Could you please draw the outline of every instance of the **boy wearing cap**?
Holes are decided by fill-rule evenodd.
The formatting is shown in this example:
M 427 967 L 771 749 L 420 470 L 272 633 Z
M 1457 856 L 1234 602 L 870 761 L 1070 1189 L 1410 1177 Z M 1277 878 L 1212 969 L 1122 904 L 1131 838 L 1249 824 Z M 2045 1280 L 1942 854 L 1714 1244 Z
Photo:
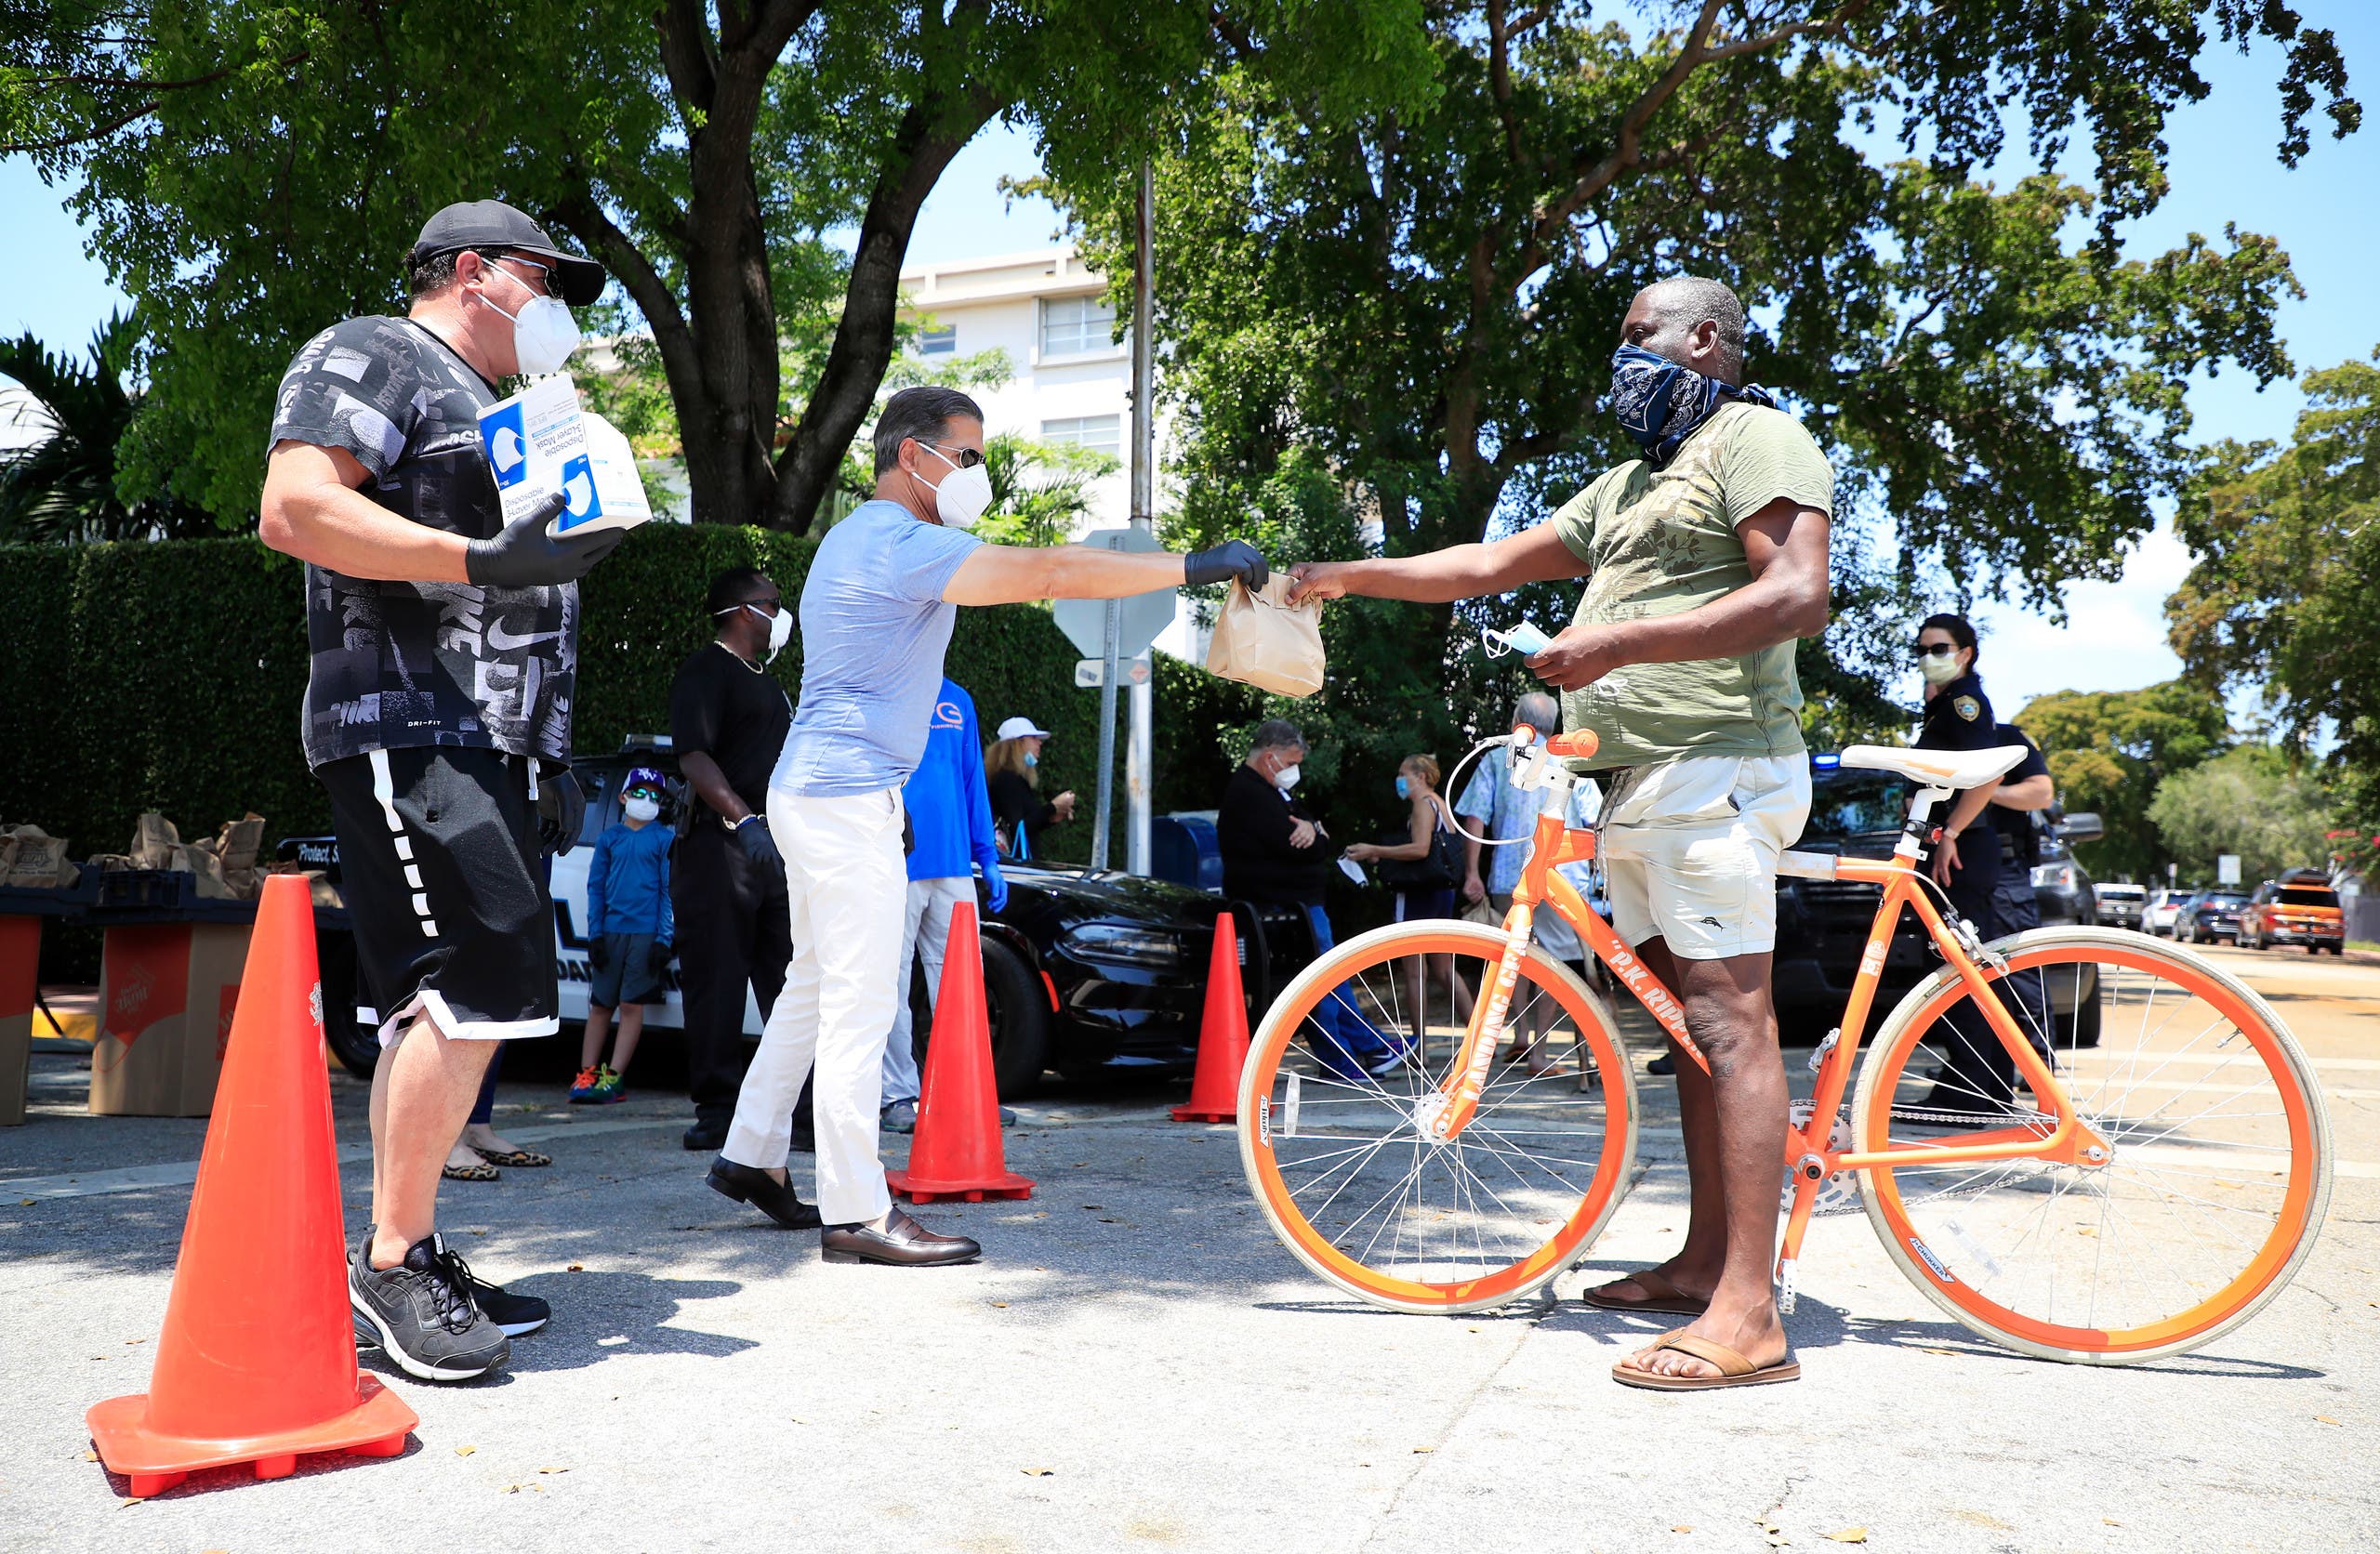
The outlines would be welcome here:
M 310 672 L 301 725 L 306 760 L 328 791 L 365 1006 L 340 1015 L 377 1023 L 382 1047 L 369 1108 L 374 1148 L 373 1219 L 350 1266 L 350 1305 L 390 1360 L 416 1378 L 462 1381 L 488 1373 L 509 1355 L 503 1324 L 522 1301 L 477 1280 L 433 1230 L 441 1168 L 474 1102 L 496 1042 L 558 1031 L 552 911 L 541 856 L 575 843 L 585 805 L 569 770 L 580 578 L 619 543 L 619 531 L 556 538 L 547 533 L 562 497 L 507 525 L 477 423 L 506 376 L 559 370 L 577 340 L 568 307 L 593 303 L 605 283 L 600 265 L 562 251 L 523 213 L 493 200 L 447 206 L 430 218 L 408 258 L 406 315 L 357 317 L 329 327 L 300 349 L 278 388 L 258 522 L 262 543 L 304 560 Z
M 674 934 L 669 876 L 672 834 L 655 823 L 668 792 L 667 779 L 653 768 L 636 767 L 628 772 L 622 787 L 622 819 L 605 829 L 596 843 L 587 885 L 588 957 L 591 970 L 589 1006 L 582 1044 L 582 1068 L 573 1083 L 569 1099 L 575 1103 L 610 1104 L 624 1100 L 624 1080 L 641 1032 L 645 1003 L 664 1000 Z M 601 1061 L 615 1009 L 620 1013 L 614 1061 Z

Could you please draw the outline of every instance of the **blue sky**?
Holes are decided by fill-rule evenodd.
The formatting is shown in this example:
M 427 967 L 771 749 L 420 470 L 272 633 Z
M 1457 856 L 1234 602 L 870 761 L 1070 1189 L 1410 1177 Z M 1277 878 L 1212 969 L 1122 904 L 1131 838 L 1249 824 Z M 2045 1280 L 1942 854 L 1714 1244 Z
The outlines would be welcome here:
M 2311 152 L 2294 171 L 2281 169 L 2272 151 L 2279 136 L 2278 51 L 2267 47 L 2249 59 L 2216 47 L 2201 65 L 2215 89 L 2207 101 L 2182 110 L 2169 124 L 2171 193 L 2157 212 L 2125 229 L 2127 252 L 2145 257 L 2180 244 L 2193 230 L 2217 241 L 2227 221 L 2279 238 L 2307 296 L 2281 306 L 2278 324 L 2300 372 L 2369 355 L 2380 342 L 2380 296 L 2368 272 L 2380 243 L 2374 174 L 2380 166 L 2380 7 L 2360 0 L 2300 0 L 2307 23 L 2338 31 L 2356 91 L 2373 111 L 2373 125 L 2345 143 L 2317 136 Z M 1978 612 L 1995 698 L 2010 708 L 2049 690 L 2125 690 L 2171 677 L 2179 666 L 2165 645 L 2162 604 L 2188 569 L 2187 553 L 2163 527 L 2135 547 L 2121 583 L 2070 585 L 2066 593 L 2067 623 L 2059 626 L 2015 607 L 1988 605 Z M 80 349 L 121 296 L 82 250 L 83 233 L 23 158 L 0 159 L 0 207 L 12 213 L 12 240 L 0 262 L 0 333 L 30 328 L 54 349 Z M 956 159 L 925 208 L 912 243 L 911 262 L 934 262 L 1042 246 L 1058 226 L 1057 213 L 1043 201 L 1008 201 L 997 189 L 1002 176 L 1027 176 L 1039 170 L 1030 134 L 996 124 Z M 2197 438 L 2286 439 L 2303 399 L 2289 383 L 2260 392 L 2236 371 L 2195 383 L 2189 396 Z M 2069 176 L 2087 175 L 2087 165 L 2070 157 Z

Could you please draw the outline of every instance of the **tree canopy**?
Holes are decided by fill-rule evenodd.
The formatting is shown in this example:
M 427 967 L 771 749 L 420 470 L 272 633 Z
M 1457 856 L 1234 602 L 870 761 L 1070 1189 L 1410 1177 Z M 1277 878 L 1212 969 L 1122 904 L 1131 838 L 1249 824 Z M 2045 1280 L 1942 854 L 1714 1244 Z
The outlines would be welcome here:
M 2139 880 L 2162 880 L 2166 863 L 2177 856 L 2152 815 L 2152 801 L 2166 782 L 2227 749 L 2231 740 L 2223 701 L 2202 684 L 2177 679 L 2126 692 L 2057 692 L 2032 700 L 2013 718 L 2043 751 L 2063 804 L 2070 811 L 2096 811 L 2103 817 L 2104 837 L 2081 846 L 2084 863 L 2103 878 L 2125 875 Z
M 1603 7 L 1451 0 L 1426 12 L 1436 91 L 1329 119 L 1295 93 L 1226 64 L 1212 93 L 1175 100 L 1157 165 L 1157 323 L 1183 430 L 1183 527 L 1210 539 L 1272 511 L 1283 475 L 1326 468 L 1351 510 L 1342 543 L 1404 554 L 1491 535 L 1537 519 L 1633 449 L 1600 412 L 1621 314 L 1640 286 L 1682 270 L 1726 280 L 1753 313 L 1748 376 L 1778 391 L 1836 458 L 1838 624 L 1805 667 L 1833 672 L 1817 724 L 1857 733 L 1904 719 L 1882 699 L 1884 661 L 1930 592 L 2017 593 L 2052 609 L 2066 580 L 2118 575 L 2124 549 L 2192 468 L 2183 388 L 2194 374 L 2237 369 L 2264 384 L 2291 371 L 2271 318 L 2296 283 L 2270 239 L 2230 230 L 2157 255 L 2125 253 L 2119 228 L 2163 194 L 2162 128 L 2170 111 L 2208 92 L 2192 61 L 2215 41 L 2281 40 L 2286 81 L 2277 157 L 2294 162 L 2317 122 L 2342 135 L 2359 120 L 2333 40 L 2278 6 L 2126 0 L 2054 9 L 2018 0 L 1727 0 Z M 1356 602 L 1332 611 L 1373 619 L 1382 650 L 1339 687 L 1350 730 L 1398 726 L 1399 707 L 1481 700 L 1491 676 L 1457 625 L 1442 656 L 1410 652 L 1415 633 L 1444 634 L 1453 613 Z M 1113 275 L 1121 271 L 1131 188 L 1055 180 Z M 2041 169 L 2081 138 L 2096 169 L 2091 188 L 2041 171 L 1999 188 L 1977 180 L 2005 147 L 2013 101 Z M 1567 622 L 1575 589 L 1494 604 L 1500 622 L 1524 607 L 1547 627 Z M 1280 531 L 1263 536 L 1296 556 L 1319 534 Z M 1444 719 L 1394 737 L 1451 738 Z
M 48 351 L 32 333 L 0 343 L 0 374 L 22 386 L 35 408 L 33 441 L 0 454 L 0 540 L 79 543 L 153 537 L 192 537 L 214 531 L 210 514 L 162 489 L 139 490 L 127 500 L 119 487 L 117 452 L 141 403 L 141 395 L 126 386 L 140 329 L 133 318 L 119 312 L 93 335 L 87 362 Z
M 807 528 L 829 494 L 894 350 L 898 277 L 919 209 L 958 151 L 996 117 L 1033 125 L 1051 168 L 1091 180 L 1135 163 L 1149 123 L 1223 54 L 1329 112 L 1426 87 L 1417 0 L 1254 0 L 1230 5 L 862 0 L 581 0 L 510 5 L 501 16 L 324 0 L 70 0 L 9 9 L 12 51 L 0 79 L 0 150 L 31 151 L 53 180 L 81 180 L 73 202 L 118 282 L 141 303 L 152 335 L 144 363 L 153 386 L 128 461 L 142 481 L 164 475 L 234 523 L 253 510 L 274 383 L 298 344 L 337 317 L 402 308 L 398 264 L 426 216 L 447 202 L 496 193 L 574 238 L 610 270 L 647 328 L 674 407 L 697 519 Z
M 2334 798 L 2313 772 L 2275 747 L 2247 744 L 2167 778 L 2158 786 L 2149 812 L 2186 880 L 2212 883 L 2217 876 L 2219 856 L 2229 853 L 2241 858 L 2242 884 L 2249 887 L 2294 868 L 2329 868 L 2334 844 L 2328 837 L 2335 810 Z
M 2290 748 L 2302 755 L 2320 748 L 2338 781 L 2341 801 L 2366 835 L 2380 828 L 2380 367 L 2352 362 L 2306 376 L 2307 403 L 2290 444 L 2218 442 L 2200 487 L 2180 507 L 2176 530 L 2194 553 L 2194 566 L 2167 606 L 2174 645 L 2194 675 L 2212 684 L 2260 687 Z M 2349 849 L 2367 867 L 2376 856 L 2372 842 Z

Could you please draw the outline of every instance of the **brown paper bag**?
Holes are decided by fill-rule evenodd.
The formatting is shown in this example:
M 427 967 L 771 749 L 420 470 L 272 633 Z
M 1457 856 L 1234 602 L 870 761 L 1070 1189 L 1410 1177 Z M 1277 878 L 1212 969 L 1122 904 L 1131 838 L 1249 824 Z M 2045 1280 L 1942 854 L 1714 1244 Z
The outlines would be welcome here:
M 1304 698 L 1320 689 L 1324 680 L 1325 656 L 1319 632 L 1320 601 L 1291 606 L 1286 598 L 1291 582 L 1286 575 L 1275 575 L 1255 594 L 1235 581 L 1213 630 L 1207 667 L 1210 673 L 1284 695 Z
M 159 813 L 152 811 L 141 814 L 128 853 L 136 869 L 169 870 L 183 866 L 177 861 L 181 842 L 176 826 Z
M 68 839 L 49 836 L 37 826 L 26 824 L 9 828 L 0 845 L 0 883 L 18 888 L 47 889 L 72 885 L 77 876 L 74 867 L 67 859 Z
M 216 838 L 213 849 L 228 878 L 254 869 L 262 838 L 266 820 L 253 811 L 246 811 L 242 819 L 224 823 Z

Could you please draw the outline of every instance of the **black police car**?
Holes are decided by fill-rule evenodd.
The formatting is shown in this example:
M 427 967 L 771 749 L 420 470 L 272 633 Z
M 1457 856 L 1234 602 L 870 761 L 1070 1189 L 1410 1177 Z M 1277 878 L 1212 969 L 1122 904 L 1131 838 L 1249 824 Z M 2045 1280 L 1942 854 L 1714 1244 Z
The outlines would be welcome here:
M 1304 927 L 1166 881 L 1061 866 L 1003 864 L 1010 892 L 1002 912 L 990 914 L 978 881 L 985 981 L 998 1088 L 1004 1098 L 1027 1094 L 1050 1069 L 1075 1078 L 1122 1069 L 1186 1073 L 1195 1064 L 1217 915 L 1229 909 L 1238 924 L 1245 988 L 1253 1012 L 1269 1006 L 1272 989 L 1308 956 Z M 683 801 L 682 781 L 667 739 L 640 735 L 615 753 L 575 757 L 573 767 L 588 798 L 581 846 L 554 860 L 551 874 L 561 1016 L 567 1026 L 586 1017 L 590 971 L 586 956 L 586 879 L 594 840 L 618 818 L 620 784 L 634 766 L 653 767 L 670 778 L 672 792 L 660 823 L 670 824 Z M 350 927 L 343 910 L 317 911 L 327 1032 L 333 1049 L 350 1072 L 368 1078 L 377 1056 L 375 1034 L 354 1023 L 354 958 Z M 336 842 L 330 837 L 292 837 L 280 843 L 280 858 L 338 879 Z M 673 965 L 665 1004 L 647 1007 L 646 1033 L 682 1030 L 683 1011 Z M 931 1032 L 922 975 L 913 976 L 913 1028 L 921 1059 Z M 744 1032 L 757 1042 L 763 1015 L 747 994 Z
M 1773 965 L 1774 994 L 1782 1038 L 1791 1045 L 1812 1045 L 1840 1024 L 1882 893 L 1877 886 L 1848 880 L 1822 881 L 1780 876 L 1778 882 L 1778 935 Z M 1842 768 L 1831 754 L 1812 755 L 1813 810 L 1794 850 L 1877 859 L 1889 857 L 1898 838 L 1912 789 L 1904 779 L 1887 772 Z M 2060 816 L 2054 810 L 2035 817 L 2042 858 L 2030 873 L 2043 928 L 2096 924 L 2092 881 L 2070 848 L 2103 834 L 2096 815 Z M 1904 911 L 1893 935 L 1867 1034 L 1872 1035 L 1897 999 L 1943 963 L 1914 915 Z M 2096 982 L 2079 989 L 2069 985 L 2051 988 L 2052 1011 L 2061 1023 L 2080 1007 L 2078 1045 L 2096 1045 L 2098 999 Z

